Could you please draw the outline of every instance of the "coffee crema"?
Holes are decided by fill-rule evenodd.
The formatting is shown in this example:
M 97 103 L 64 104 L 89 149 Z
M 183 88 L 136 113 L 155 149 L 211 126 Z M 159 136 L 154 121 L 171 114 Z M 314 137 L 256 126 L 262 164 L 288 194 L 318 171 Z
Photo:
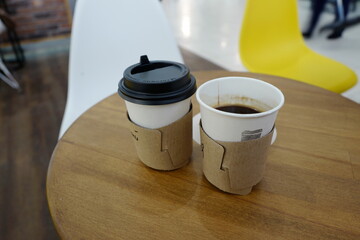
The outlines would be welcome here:
M 243 105 L 238 105 L 233 104 L 235 105 L 226 105 L 215 107 L 218 110 L 231 113 L 242 114 L 252 114 L 258 113 L 262 112 L 252 107 L 247 106 Z

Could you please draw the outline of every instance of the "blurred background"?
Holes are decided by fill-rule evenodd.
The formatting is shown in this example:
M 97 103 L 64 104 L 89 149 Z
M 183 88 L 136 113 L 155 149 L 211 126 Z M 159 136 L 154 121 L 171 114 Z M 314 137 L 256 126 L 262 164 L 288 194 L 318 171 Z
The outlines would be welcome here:
M 52 224 L 46 200 L 46 172 L 52 152 L 56 144 L 66 100 L 69 47 L 71 35 L 72 15 L 77 0 L 0 0 L 0 54 L 3 62 L 21 88 L 15 89 L 0 80 L 0 239 L 59 239 Z M 180 47 L 185 61 L 192 71 L 225 69 L 232 71 L 247 71 L 240 59 L 238 50 L 239 36 L 246 0 L 163 0 L 161 3 Z M 319 31 L 322 27 L 332 23 L 336 17 L 336 0 L 328 0 L 311 35 L 306 38 L 307 45 L 317 52 L 343 63 L 355 71 L 358 77 L 360 76 L 360 23 L 356 23 L 346 28 L 340 37 L 332 39 L 327 38 L 332 33 L 331 29 Z M 298 9 L 301 29 L 306 32 L 313 10 L 313 2 L 309 0 L 298 0 Z M 360 0 L 351 0 L 347 18 L 357 20 L 360 16 Z M 342 94 L 350 100 L 360 103 L 360 88 L 359 84 Z M 124 10 L 119 9 L 119 14 Z

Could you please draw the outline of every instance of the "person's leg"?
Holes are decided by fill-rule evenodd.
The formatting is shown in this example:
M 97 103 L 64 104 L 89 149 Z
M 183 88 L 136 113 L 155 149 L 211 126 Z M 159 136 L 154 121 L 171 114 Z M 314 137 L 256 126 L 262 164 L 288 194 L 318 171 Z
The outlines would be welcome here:
M 337 28 L 326 38 L 331 39 L 336 39 L 341 37 L 342 35 L 343 30 L 344 32 L 344 28 Z M 344 14 L 344 20 L 346 21 L 347 16 L 349 8 L 350 0 L 342 0 L 343 4 Z M 338 15 L 335 20 L 336 22 L 338 18 Z
M 303 36 L 306 38 L 310 38 L 314 30 L 322 12 L 326 3 L 326 0 L 312 0 L 312 11 L 310 21 L 307 30 L 303 32 Z

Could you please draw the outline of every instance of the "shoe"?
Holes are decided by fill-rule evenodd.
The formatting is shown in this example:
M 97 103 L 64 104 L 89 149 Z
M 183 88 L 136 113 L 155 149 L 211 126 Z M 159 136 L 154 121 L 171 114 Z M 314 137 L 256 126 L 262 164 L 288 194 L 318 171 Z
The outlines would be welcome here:
M 309 32 L 303 32 L 302 34 L 304 38 L 308 39 L 309 37 L 310 39 L 312 34 Z
M 336 31 L 335 31 L 326 37 L 329 39 L 336 39 L 341 37 L 342 36 L 342 32 Z

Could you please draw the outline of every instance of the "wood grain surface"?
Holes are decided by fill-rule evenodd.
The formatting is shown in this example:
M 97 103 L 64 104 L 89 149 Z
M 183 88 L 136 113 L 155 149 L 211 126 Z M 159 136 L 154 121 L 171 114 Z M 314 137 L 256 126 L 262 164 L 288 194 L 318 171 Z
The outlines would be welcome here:
M 219 77 L 239 75 L 259 78 L 276 86 L 283 91 L 286 101 L 278 116 L 277 123 L 278 137 L 275 143 L 270 149 L 264 178 L 247 197 L 223 193 L 207 182 L 202 173 L 202 153 L 199 145 L 194 142 L 192 162 L 179 170 L 167 172 L 155 171 L 143 165 L 137 158 L 130 133 L 126 127 L 125 105 L 119 96 L 114 95 L 97 104 L 78 119 L 59 142 L 53 154 L 48 171 L 47 192 L 49 207 L 58 232 L 63 239 L 360 239 L 360 106 L 334 93 L 295 81 L 277 77 L 250 73 L 239 73 L 220 71 L 194 72 L 199 85 L 208 80 Z M 194 114 L 199 113 L 199 106 L 193 97 Z

